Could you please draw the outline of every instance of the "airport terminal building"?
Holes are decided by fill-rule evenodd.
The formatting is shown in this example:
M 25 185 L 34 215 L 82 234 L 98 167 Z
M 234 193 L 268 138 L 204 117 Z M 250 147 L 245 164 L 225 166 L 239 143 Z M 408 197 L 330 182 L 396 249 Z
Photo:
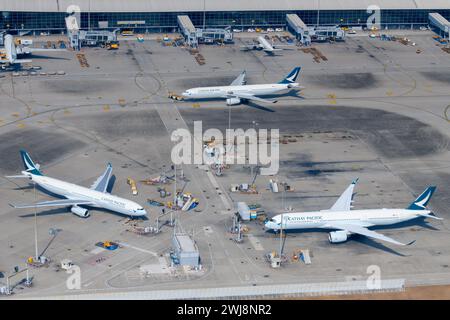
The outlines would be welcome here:
M 65 31 L 65 18 L 68 11 L 73 12 L 75 7 L 80 9 L 81 28 L 104 29 L 131 28 L 141 32 L 173 32 L 178 30 L 177 15 L 188 15 L 196 27 L 226 27 L 230 26 L 234 29 L 242 29 L 252 27 L 286 27 L 286 14 L 295 13 L 308 25 L 325 25 L 364 26 L 372 11 L 368 12 L 369 6 L 376 5 L 381 9 L 381 27 L 390 29 L 417 28 L 428 25 L 428 13 L 437 12 L 450 20 L 450 0 L 285 0 L 250 0 L 246 1 L 234 0 L 87 0 L 0 0 L 0 21 L 1 29 L 17 32 L 31 30 L 53 33 L 59 33 Z

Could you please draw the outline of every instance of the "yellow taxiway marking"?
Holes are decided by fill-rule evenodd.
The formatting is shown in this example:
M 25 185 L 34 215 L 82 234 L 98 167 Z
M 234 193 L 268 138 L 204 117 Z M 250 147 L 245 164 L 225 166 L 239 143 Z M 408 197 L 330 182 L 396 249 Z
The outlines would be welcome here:
M 71 113 L 71 111 L 66 109 L 64 111 L 65 116 L 66 115 L 72 114 Z
M 191 106 L 194 108 L 200 108 L 200 104 L 199 103 L 195 103 Z
M 18 123 L 17 126 L 19 128 L 25 128 L 25 124 L 23 123 Z
M 18 113 L 13 113 L 12 116 L 14 117 L 18 117 L 21 115 Z
M 103 107 L 103 111 L 106 111 L 104 112 L 109 111 L 110 111 L 110 105 L 104 105 Z
M 393 91 L 392 90 L 388 90 L 386 93 L 387 96 L 393 96 Z
M 330 104 L 334 104 L 333 105 L 337 103 L 336 98 L 336 94 L 332 93 L 331 94 L 327 94 L 327 98 L 329 99 L 328 103 Z

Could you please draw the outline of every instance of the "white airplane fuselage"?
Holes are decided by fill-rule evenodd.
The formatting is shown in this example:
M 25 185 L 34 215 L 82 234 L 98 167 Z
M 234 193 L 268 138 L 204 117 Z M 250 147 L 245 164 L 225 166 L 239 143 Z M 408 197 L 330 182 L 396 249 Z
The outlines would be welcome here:
M 299 87 L 299 83 L 290 83 L 284 84 L 276 83 L 274 84 L 259 84 L 253 85 L 231 86 L 203 87 L 193 88 L 185 91 L 182 94 L 183 97 L 189 99 L 198 99 L 221 98 L 226 98 L 231 95 L 240 93 L 245 94 L 250 94 L 256 96 L 265 96 L 269 95 L 278 94 L 289 91 L 291 89 Z
M 340 211 L 324 211 L 308 212 L 286 213 L 275 216 L 265 224 L 266 229 L 278 230 L 282 227 L 283 230 L 296 229 L 324 228 L 330 223 L 340 223 L 356 225 L 366 227 L 390 225 L 403 222 L 414 219 L 421 216 L 421 214 L 428 214 L 432 211 L 426 210 L 392 209 L 368 209 L 364 210 Z M 283 216 L 283 222 L 280 228 L 281 216 Z
M 269 52 L 277 51 L 264 37 L 260 36 L 257 39 L 261 48 L 266 51 Z
M 146 215 L 146 211 L 138 204 L 132 201 L 115 196 L 108 193 L 104 193 L 81 186 L 45 176 L 35 175 L 22 170 L 22 174 L 27 175 L 31 178 L 31 180 L 46 190 L 69 199 L 85 200 L 93 203 L 88 206 L 99 208 L 103 208 L 130 216 L 142 216 Z

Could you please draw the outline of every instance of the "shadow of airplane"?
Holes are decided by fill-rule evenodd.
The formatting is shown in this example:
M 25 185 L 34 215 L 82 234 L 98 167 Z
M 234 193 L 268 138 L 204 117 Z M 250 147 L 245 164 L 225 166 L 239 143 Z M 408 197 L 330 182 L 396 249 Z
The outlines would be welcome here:
M 41 59 L 50 60 L 64 60 L 68 61 L 72 59 L 69 58 L 61 57 L 48 56 L 44 55 L 29 54 L 27 55 L 23 55 L 28 58 L 37 60 Z

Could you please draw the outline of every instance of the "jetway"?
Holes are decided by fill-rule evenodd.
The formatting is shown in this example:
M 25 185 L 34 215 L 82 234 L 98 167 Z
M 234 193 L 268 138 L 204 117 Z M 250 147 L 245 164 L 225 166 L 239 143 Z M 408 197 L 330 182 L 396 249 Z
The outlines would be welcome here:
M 287 14 L 286 17 L 287 24 L 288 30 L 292 32 L 300 42 L 304 45 L 309 45 L 311 42 L 311 38 L 309 35 L 309 30 L 307 26 L 300 18 L 297 14 Z
M 450 22 L 446 19 L 440 14 L 436 12 L 432 12 L 434 13 L 429 13 L 429 24 L 433 31 L 440 35 L 441 37 L 450 39 Z
M 198 45 L 198 41 L 197 36 L 196 29 L 188 15 L 178 15 L 177 18 L 178 24 L 185 39 L 186 43 L 192 47 L 197 47 Z
M 214 43 L 218 41 L 220 42 L 227 43 L 232 43 L 233 39 L 233 33 L 232 33 L 230 28 L 221 29 L 217 28 L 208 28 L 206 29 L 196 29 L 196 33 L 199 43 L 207 43 L 205 44 L 211 43 L 209 44 Z
M 322 42 L 330 40 L 337 41 L 341 41 L 345 40 L 345 31 L 343 30 L 338 26 L 316 26 L 314 27 L 310 27 L 309 30 L 309 34 L 311 38 L 311 42 L 312 41 Z
M 321 42 L 331 40 L 337 41 L 341 41 L 345 40 L 345 31 L 338 26 L 312 26 L 308 27 L 300 18 L 297 14 L 287 14 L 286 18 L 288 30 L 295 35 L 297 39 L 304 45 L 309 45 L 313 41 Z
M 178 24 L 181 31 L 187 44 L 192 47 L 197 47 L 199 43 L 212 44 L 217 42 L 226 43 L 233 43 L 233 34 L 230 27 L 226 28 L 208 28 L 202 29 L 197 27 L 196 29 L 188 15 L 181 15 L 177 16 Z

